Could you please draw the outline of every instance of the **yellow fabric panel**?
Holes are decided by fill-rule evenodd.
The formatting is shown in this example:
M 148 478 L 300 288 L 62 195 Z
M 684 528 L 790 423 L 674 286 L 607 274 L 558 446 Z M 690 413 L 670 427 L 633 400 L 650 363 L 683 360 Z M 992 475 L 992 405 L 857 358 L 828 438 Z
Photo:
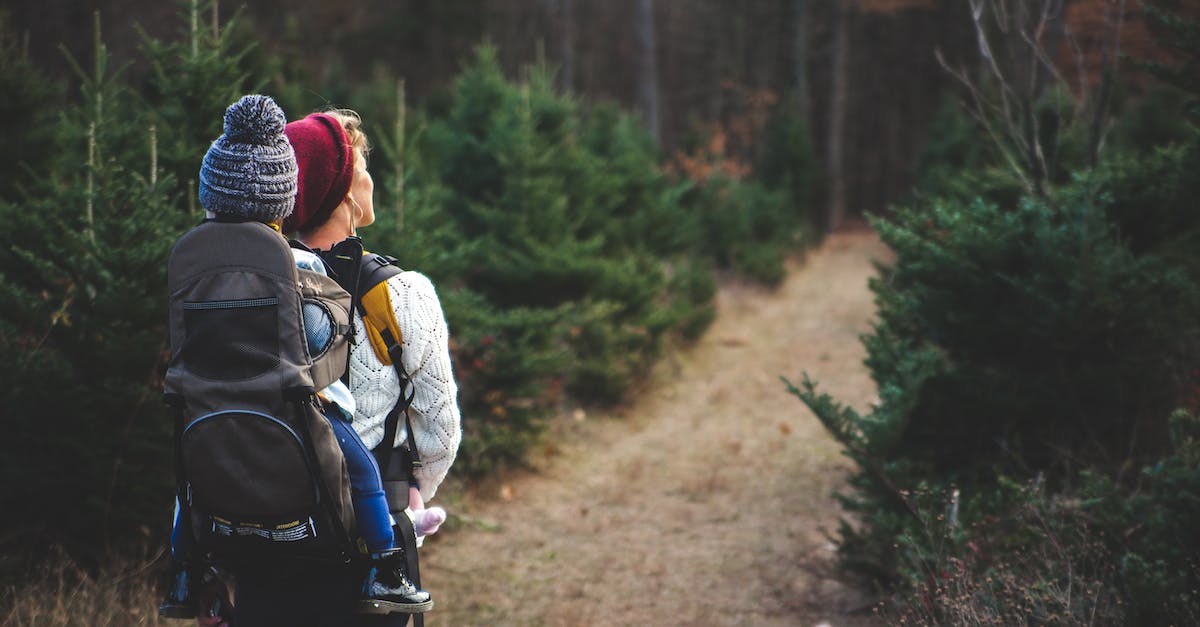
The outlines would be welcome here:
M 389 330 L 398 343 L 403 343 L 403 336 L 394 315 L 394 311 L 390 298 L 390 292 L 385 281 L 375 286 L 362 296 L 361 301 L 365 311 L 364 322 L 369 342 L 380 361 L 385 365 L 392 365 L 392 361 L 387 351 L 387 347 L 381 335 L 380 330 L 385 328 Z

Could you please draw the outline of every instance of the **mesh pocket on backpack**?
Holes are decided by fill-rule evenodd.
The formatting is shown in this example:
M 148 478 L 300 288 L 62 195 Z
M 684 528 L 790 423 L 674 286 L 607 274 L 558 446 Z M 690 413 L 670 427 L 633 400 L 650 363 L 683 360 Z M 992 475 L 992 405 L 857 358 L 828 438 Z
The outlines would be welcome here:
M 183 302 L 186 338 L 182 349 L 182 361 L 185 368 L 198 376 L 213 380 L 236 380 L 252 378 L 275 369 L 279 363 L 278 298 L 268 298 L 191 302 Z
M 311 358 L 315 359 L 322 355 L 329 348 L 334 336 L 333 319 L 326 306 L 318 300 L 304 300 L 302 307 L 303 318 L 308 351 Z

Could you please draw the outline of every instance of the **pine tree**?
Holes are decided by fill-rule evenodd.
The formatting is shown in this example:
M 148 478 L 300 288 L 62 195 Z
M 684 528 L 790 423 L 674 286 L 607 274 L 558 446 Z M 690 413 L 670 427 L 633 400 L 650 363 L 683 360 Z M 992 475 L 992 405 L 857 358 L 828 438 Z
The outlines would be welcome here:
M 0 370 L 11 391 L 8 405 L 21 410 L 3 414 L 10 437 L 4 440 L 0 463 L 5 476 L 24 479 L 5 482 L 2 502 L 28 513 L 3 528 L 8 547 L 36 551 L 50 544 L 61 544 L 86 563 L 166 531 L 172 488 L 171 423 L 161 402 L 161 381 L 168 352 L 165 312 L 166 261 L 175 240 L 198 216 L 187 209 L 195 190 L 182 189 L 178 176 L 197 166 L 211 136 L 200 139 L 202 128 L 220 124 L 222 107 L 192 122 L 180 133 L 171 132 L 173 109 L 147 103 L 127 87 L 104 46 L 97 13 L 93 57 L 86 65 L 70 58 L 79 79 L 79 102 L 63 111 L 54 127 L 59 136 L 55 157 L 30 179 L 30 191 L 22 200 L 0 202 L 0 217 L 8 227 L 0 240 L 0 332 L 7 356 Z M 221 94 L 239 90 L 243 78 L 218 41 L 193 63 L 182 60 L 183 69 L 171 69 L 167 55 L 157 58 L 156 94 L 178 101 L 202 84 L 223 86 Z M 174 48 L 148 40 L 149 49 L 161 52 Z
M 5 149 L 0 156 L 0 199 L 16 200 L 28 186 L 29 172 L 44 172 L 55 150 L 54 120 L 62 98 L 62 86 L 46 78 L 30 61 L 26 49 L 29 41 L 19 39 L 10 29 L 6 14 L 0 11 L 0 93 L 6 94 L 0 103 L 0 136 L 5 138 Z
M 174 177 L 186 195 L 189 211 L 198 220 L 198 210 L 195 205 L 197 174 L 204 147 L 220 134 L 224 109 L 241 95 L 261 89 L 264 83 L 252 81 L 248 58 L 255 45 L 241 42 L 237 36 L 237 17 L 223 24 L 202 25 L 200 16 L 215 10 L 215 0 L 190 0 L 189 5 L 180 11 L 182 26 L 178 41 L 160 41 L 142 31 L 142 48 L 151 68 L 139 93 L 144 97 L 144 109 L 151 114 L 151 122 L 160 137 L 158 159 L 163 172 Z

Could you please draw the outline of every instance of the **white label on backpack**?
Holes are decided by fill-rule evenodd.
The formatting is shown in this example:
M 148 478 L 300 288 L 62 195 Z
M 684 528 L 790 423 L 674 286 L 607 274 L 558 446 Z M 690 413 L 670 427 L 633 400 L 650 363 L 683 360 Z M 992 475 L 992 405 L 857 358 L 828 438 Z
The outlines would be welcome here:
M 269 527 L 258 523 L 250 522 L 235 522 L 215 516 L 211 516 L 212 523 L 211 532 L 215 535 L 227 537 L 245 536 L 257 536 L 273 542 L 293 542 L 316 537 L 315 522 L 310 518 L 306 521 L 293 521 Z

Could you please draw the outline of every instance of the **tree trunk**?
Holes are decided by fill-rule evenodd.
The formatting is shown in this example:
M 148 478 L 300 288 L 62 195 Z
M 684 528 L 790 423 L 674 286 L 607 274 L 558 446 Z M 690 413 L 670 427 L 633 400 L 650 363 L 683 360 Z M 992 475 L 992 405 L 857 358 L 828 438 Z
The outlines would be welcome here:
M 636 30 L 640 53 L 639 72 L 639 105 L 647 128 L 656 142 L 660 142 L 658 81 L 656 57 L 656 46 L 654 22 L 654 0 L 639 0 L 636 16 Z
M 846 187 L 844 163 L 846 109 L 848 105 L 848 78 L 847 69 L 849 52 L 849 9 L 839 0 L 833 7 L 834 36 L 831 54 L 831 88 L 830 92 L 829 131 L 827 150 L 830 189 L 826 228 L 829 232 L 839 227 L 844 220 L 846 211 Z
M 558 0 L 560 19 L 560 52 L 559 87 L 564 94 L 574 91 L 574 0 Z
M 793 0 L 794 14 L 793 67 L 796 94 L 795 98 L 807 130 L 812 128 L 810 116 L 812 107 L 808 73 L 808 0 Z

